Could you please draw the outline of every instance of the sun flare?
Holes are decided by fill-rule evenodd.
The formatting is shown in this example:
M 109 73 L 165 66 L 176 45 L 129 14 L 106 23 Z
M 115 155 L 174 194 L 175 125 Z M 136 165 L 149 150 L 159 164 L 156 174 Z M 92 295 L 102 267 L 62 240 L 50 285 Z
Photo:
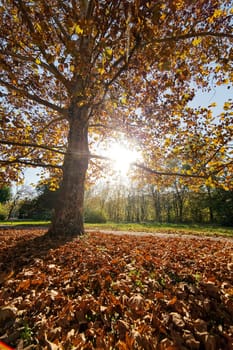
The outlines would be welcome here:
M 130 168 L 130 166 L 140 158 L 139 153 L 138 151 L 134 150 L 133 150 L 129 147 L 128 147 L 116 143 L 111 145 L 108 152 L 109 158 L 112 158 L 111 159 L 113 163 L 113 167 L 112 165 L 113 170 L 118 172 L 122 175 L 126 176 Z

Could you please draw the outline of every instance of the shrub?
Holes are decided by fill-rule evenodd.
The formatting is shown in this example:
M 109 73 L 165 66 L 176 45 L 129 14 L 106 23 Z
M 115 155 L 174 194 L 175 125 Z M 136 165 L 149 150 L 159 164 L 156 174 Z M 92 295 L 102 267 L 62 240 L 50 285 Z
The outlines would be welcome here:
M 8 210 L 7 209 L 5 205 L 4 207 L 4 205 L 0 203 L 0 221 L 2 221 L 6 219 L 8 214 Z
M 104 223 L 106 222 L 106 218 L 104 214 L 101 211 L 88 208 L 87 208 L 84 213 L 84 221 L 88 223 Z

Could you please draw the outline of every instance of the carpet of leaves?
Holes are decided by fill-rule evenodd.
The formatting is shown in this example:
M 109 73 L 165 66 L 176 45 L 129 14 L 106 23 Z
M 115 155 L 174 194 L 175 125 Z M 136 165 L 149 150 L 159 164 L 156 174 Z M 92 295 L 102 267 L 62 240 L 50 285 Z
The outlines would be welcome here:
M 113 235 L 96 232 L 70 240 L 63 238 L 53 240 L 41 229 L 27 230 L 0 230 L 0 340 L 17 349 L 73 349 L 114 349 L 118 350 L 137 349 L 180 350 L 184 349 L 229 350 L 233 349 L 233 242 L 229 239 L 213 240 L 209 238 L 155 237 L 149 236 Z

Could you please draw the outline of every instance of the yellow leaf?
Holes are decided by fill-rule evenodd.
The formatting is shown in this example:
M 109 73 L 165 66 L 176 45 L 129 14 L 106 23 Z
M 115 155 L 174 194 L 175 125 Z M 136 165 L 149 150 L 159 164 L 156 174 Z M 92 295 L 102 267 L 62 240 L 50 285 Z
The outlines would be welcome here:
M 229 102 L 225 102 L 224 105 L 223 109 L 226 110 L 231 109 L 231 103 Z
M 176 0 L 174 3 L 176 7 L 177 10 L 181 10 L 184 6 L 184 4 L 183 0 Z
M 124 104 L 128 103 L 127 102 L 127 101 L 126 97 L 122 97 L 121 99 L 121 103 Z
M 218 103 L 214 102 L 210 104 L 209 107 L 216 107 L 218 105 L 216 104 Z
M 75 71 L 75 66 L 74 65 L 70 65 L 70 71 L 73 72 Z
M 196 46 L 200 44 L 202 40 L 200 37 L 198 38 L 194 38 L 192 42 L 193 46 Z
M 76 25 L 75 26 L 75 33 L 79 35 L 82 35 L 84 31 L 83 30 L 78 24 Z
M 37 23 L 35 24 L 35 28 L 38 32 L 42 32 L 42 29 L 39 23 Z
M 13 15 L 13 18 L 14 22 L 19 23 L 19 19 L 17 15 Z
M 221 66 L 217 65 L 215 68 L 215 72 L 217 73 L 221 70 Z
M 61 51 L 61 44 L 58 44 L 55 48 L 56 54 L 59 55 Z
M 215 9 L 214 13 L 213 14 L 209 19 L 208 17 L 208 22 L 211 23 L 213 23 L 215 19 L 222 16 L 226 16 L 226 11 L 219 9 Z
M 106 55 L 108 56 L 112 56 L 112 49 L 110 48 L 106 48 L 105 51 Z
M 42 135 L 38 135 L 37 140 L 37 144 L 40 145 L 41 145 L 43 140 Z
M 162 21 L 166 18 L 166 14 L 164 12 L 160 17 L 161 22 Z
M 102 75 L 103 75 L 105 71 L 106 70 L 102 67 L 98 69 L 98 72 Z
M 220 9 L 215 9 L 213 16 L 215 18 L 219 17 L 224 14 L 226 13 L 222 10 Z
M 41 62 L 39 58 L 36 58 L 35 63 L 39 65 L 41 64 Z

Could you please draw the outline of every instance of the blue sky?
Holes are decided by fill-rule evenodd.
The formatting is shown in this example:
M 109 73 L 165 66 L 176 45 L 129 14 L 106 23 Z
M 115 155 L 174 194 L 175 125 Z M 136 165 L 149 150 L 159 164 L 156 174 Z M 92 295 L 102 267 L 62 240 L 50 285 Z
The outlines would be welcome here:
M 222 107 L 223 107 L 224 102 L 225 102 L 230 99 L 233 99 L 233 88 L 227 89 L 226 85 L 221 85 L 223 86 L 218 86 L 214 88 L 208 93 L 201 91 L 202 90 L 197 91 L 196 95 L 194 99 L 190 104 L 192 107 L 196 107 L 200 106 L 205 107 L 209 107 L 207 106 L 216 101 L 217 105 L 214 109 L 214 113 L 218 114 L 222 113 L 223 109 Z

